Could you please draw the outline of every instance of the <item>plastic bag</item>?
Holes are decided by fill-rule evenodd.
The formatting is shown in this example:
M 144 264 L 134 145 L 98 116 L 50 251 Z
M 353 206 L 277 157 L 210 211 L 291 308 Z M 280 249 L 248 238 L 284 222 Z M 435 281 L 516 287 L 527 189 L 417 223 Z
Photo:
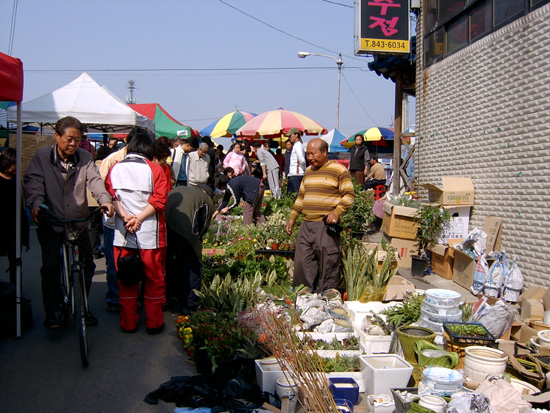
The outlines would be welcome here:
M 486 244 L 487 234 L 483 231 L 477 228 L 476 228 L 470 232 L 465 240 L 459 244 L 457 244 L 456 248 L 471 256 L 472 258 L 477 259 L 477 257 L 484 255 L 486 250 Z
M 476 263 L 476 266 L 474 272 L 473 279 L 473 283 L 471 287 L 471 292 L 475 295 L 483 293 L 485 283 L 489 269 L 487 261 L 484 256 L 480 256 Z
M 493 264 L 490 269 L 485 282 L 484 287 L 484 294 L 489 297 L 499 298 L 501 291 L 501 287 L 503 286 L 506 274 L 508 273 L 510 264 L 506 259 L 505 253 L 503 252 L 498 255 L 497 260 Z
M 447 413 L 469 413 L 473 412 L 480 413 L 492 413 L 494 412 L 487 397 L 479 393 L 459 392 L 451 396 L 451 400 L 447 406 Z
M 518 299 L 521 292 L 523 288 L 524 282 L 524 278 L 520 269 L 517 263 L 517 259 L 518 258 L 514 257 L 504 281 L 504 286 L 503 299 L 507 301 L 515 303 Z
M 495 305 L 491 306 L 489 305 L 481 306 L 479 310 L 474 313 L 472 320 L 480 323 L 496 338 L 500 338 L 511 326 L 515 319 L 512 309 L 500 299 Z
M 501 413 L 513 413 L 520 412 L 531 407 L 530 403 L 522 400 L 521 395 L 510 383 L 503 379 L 499 378 L 493 378 L 491 379 L 487 379 L 481 384 L 477 390 L 477 392 L 483 394 L 489 398 L 491 405 L 496 412 Z

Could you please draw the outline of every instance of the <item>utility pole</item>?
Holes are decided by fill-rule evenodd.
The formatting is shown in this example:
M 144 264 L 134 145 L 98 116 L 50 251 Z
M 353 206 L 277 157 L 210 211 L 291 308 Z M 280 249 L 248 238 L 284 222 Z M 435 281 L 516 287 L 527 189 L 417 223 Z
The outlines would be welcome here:
M 134 96 L 134 90 L 138 88 L 135 87 L 135 81 L 133 80 L 129 80 L 128 83 L 128 88 L 129 92 L 126 98 L 126 103 L 129 104 L 135 104 L 136 102 L 136 100 Z

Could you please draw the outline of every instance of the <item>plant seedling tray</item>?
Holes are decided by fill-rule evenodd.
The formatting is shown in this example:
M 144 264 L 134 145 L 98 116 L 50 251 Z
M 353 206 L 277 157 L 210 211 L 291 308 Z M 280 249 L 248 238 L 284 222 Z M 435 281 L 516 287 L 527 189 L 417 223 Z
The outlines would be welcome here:
M 480 323 L 448 322 L 443 323 L 443 328 L 450 338 L 452 342 L 457 344 L 476 345 L 494 347 L 496 347 L 496 340 L 492 334 Z M 463 326 L 477 326 L 482 328 L 484 332 L 484 336 L 473 336 L 461 335 L 451 330 L 450 326 L 456 326 L 454 325 Z

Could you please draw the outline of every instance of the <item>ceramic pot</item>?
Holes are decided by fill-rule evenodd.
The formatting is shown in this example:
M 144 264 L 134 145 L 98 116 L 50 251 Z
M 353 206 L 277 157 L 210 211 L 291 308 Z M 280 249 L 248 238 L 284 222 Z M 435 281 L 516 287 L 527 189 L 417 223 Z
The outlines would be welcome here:
M 482 383 L 487 375 L 500 375 L 504 373 L 506 369 L 506 365 L 508 358 L 503 351 L 492 348 L 480 346 L 470 346 L 465 349 L 464 371 L 465 375 L 475 382 Z
M 438 396 L 430 395 L 421 396 L 418 405 L 427 409 L 429 409 L 435 412 L 443 412 L 446 402 L 444 399 Z
M 434 331 L 424 327 L 408 326 L 401 326 L 396 329 L 396 332 L 402 347 L 406 361 L 416 366 L 417 362 L 415 351 L 415 343 L 420 340 L 424 340 L 431 344 L 435 340 L 436 334 Z

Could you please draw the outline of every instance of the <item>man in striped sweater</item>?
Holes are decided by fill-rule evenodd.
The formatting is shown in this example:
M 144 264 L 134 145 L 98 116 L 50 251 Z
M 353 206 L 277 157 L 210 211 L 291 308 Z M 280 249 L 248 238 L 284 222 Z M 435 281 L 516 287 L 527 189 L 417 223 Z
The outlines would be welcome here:
M 297 198 L 286 226 L 287 233 L 291 234 L 295 221 L 300 214 L 305 215 L 300 227 L 296 244 L 293 282 L 295 286 L 303 284 L 320 293 L 328 289 L 336 288 L 338 283 L 340 258 L 341 253 L 339 232 L 329 231 L 327 225 L 338 224 L 340 216 L 344 214 L 352 205 L 354 201 L 354 190 L 349 171 L 343 165 L 328 159 L 328 143 L 316 137 L 308 143 L 306 155 L 310 165 L 304 175 Z

